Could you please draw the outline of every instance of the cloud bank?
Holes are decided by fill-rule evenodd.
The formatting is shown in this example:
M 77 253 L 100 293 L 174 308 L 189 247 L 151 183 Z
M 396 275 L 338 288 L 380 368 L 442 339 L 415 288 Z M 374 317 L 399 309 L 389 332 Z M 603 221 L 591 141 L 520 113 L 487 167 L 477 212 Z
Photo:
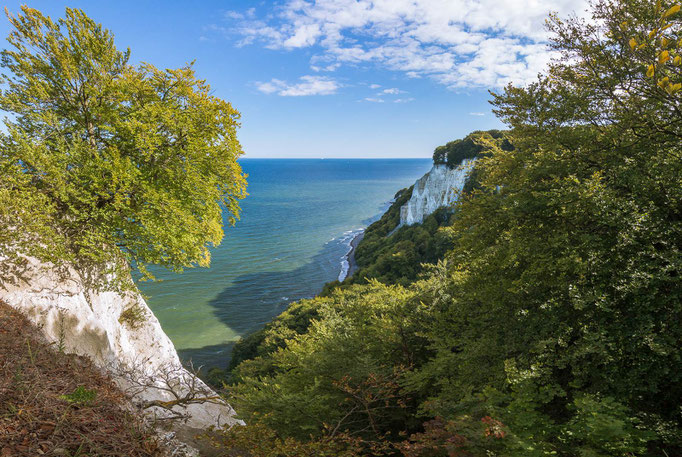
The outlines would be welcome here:
M 376 65 L 391 70 L 403 72 L 411 78 L 428 77 L 450 88 L 497 87 L 510 83 L 525 84 L 533 80 L 545 67 L 551 56 L 545 44 L 547 37 L 543 24 L 551 10 L 565 16 L 574 12 L 583 16 L 587 0 L 507 0 L 503 2 L 486 0 L 290 0 L 276 4 L 264 18 L 250 10 L 246 13 L 228 13 L 237 23 L 235 27 L 240 36 L 239 45 L 260 44 L 272 49 L 310 49 L 312 53 L 311 64 L 314 71 L 333 71 L 341 65 Z M 289 91 L 274 80 L 265 88 L 272 92 Z

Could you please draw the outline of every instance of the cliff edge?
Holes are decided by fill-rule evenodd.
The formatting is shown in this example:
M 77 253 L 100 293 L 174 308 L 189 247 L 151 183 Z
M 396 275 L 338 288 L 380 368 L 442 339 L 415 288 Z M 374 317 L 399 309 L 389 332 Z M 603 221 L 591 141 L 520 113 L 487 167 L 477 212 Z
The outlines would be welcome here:
M 410 198 L 407 203 L 402 206 L 400 212 L 400 226 L 411 225 L 423 222 L 424 218 L 431 214 L 439 208 L 452 204 L 458 197 L 464 186 L 475 159 L 464 159 L 458 167 L 452 168 L 445 164 L 435 164 L 430 171 L 416 181 Z
M 0 299 L 24 315 L 39 328 L 45 338 L 65 352 L 87 357 L 99 368 L 107 371 L 123 390 L 132 397 L 133 402 L 143 406 L 149 413 L 161 418 L 182 417 L 187 426 L 200 429 L 212 426 L 230 426 L 242 422 L 235 418 L 235 411 L 213 391 L 183 367 L 172 343 L 141 295 L 137 292 L 95 291 L 87 288 L 75 270 L 69 269 L 64 273 L 30 258 L 21 280 L 14 283 L 0 283 Z

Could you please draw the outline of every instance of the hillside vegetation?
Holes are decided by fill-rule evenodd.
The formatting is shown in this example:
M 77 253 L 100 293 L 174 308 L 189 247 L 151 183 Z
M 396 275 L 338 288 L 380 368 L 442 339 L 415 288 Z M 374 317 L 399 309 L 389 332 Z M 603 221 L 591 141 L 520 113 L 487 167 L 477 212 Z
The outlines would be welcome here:
M 369 226 L 354 253 L 357 271 L 343 281 L 334 281 L 326 284 L 320 295 L 325 297 L 331 295 L 335 289 L 349 287 L 354 284 L 366 284 L 376 279 L 384 284 L 397 284 L 406 286 L 417 280 L 424 272 L 423 264 L 434 264 L 443 259 L 451 244 L 448 233 L 439 229 L 453 224 L 455 207 L 443 207 L 426 217 L 423 223 L 399 227 L 401 207 L 411 198 L 413 186 L 396 192 L 393 202 L 380 219 Z M 318 316 L 318 303 L 314 300 L 302 300 L 289 306 L 287 310 L 262 329 L 252 333 L 239 340 L 233 349 L 229 369 L 233 369 L 243 361 L 267 354 L 282 346 L 284 340 L 281 335 L 300 334 L 307 330 L 310 321 Z M 507 147 L 510 141 L 499 131 L 473 132 L 460 141 L 472 146 L 470 158 L 481 157 L 494 145 Z M 469 193 L 477 186 L 475 168 L 465 183 L 464 194 Z M 218 370 L 214 370 L 214 377 L 223 377 Z M 278 340 L 278 344 L 271 343 Z
M 382 258 L 399 244 L 389 241 L 391 212 L 379 227 L 373 249 L 358 254 L 382 281 L 353 279 L 358 282 L 328 289 L 324 297 L 301 301 L 267 328 L 255 356 L 235 367 L 229 397 L 249 424 L 230 435 L 263 455 L 533 456 L 682 456 L 682 324 L 682 140 L 682 24 L 678 3 L 629 0 L 599 1 L 592 5 L 593 26 L 576 19 L 550 18 L 551 43 L 558 55 L 547 74 L 525 88 L 508 87 L 492 96 L 496 113 L 511 129 L 502 135 L 514 148 L 476 138 L 472 142 L 489 148 L 477 162 L 475 183 L 437 234 L 447 240 L 446 254 L 438 264 L 423 267 L 415 279 L 392 281 L 397 271 L 378 269 Z
M 86 358 L 64 354 L 58 345 L 48 345 L 41 338 L 38 330 L 17 311 L 0 301 L 0 456 L 33 456 L 41 455 L 82 456 L 164 456 L 169 451 L 160 446 L 156 433 L 148 427 L 130 405 L 121 391 Z
M 412 187 L 397 193 L 393 204 L 381 218 L 366 229 L 364 236 L 355 253 L 358 270 L 353 276 L 344 281 L 343 285 L 361 283 L 365 283 L 374 278 L 385 284 L 396 284 L 407 285 L 415 281 L 423 272 L 422 264 L 435 264 L 444 257 L 451 244 L 448 239 L 449 235 L 438 229 L 452 224 L 455 206 L 441 208 L 425 218 L 422 224 L 399 227 L 400 217 L 400 209 L 412 196 Z M 460 158 L 455 162 L 447 162 L 454 167 L 461 165 L 464 158 L 475 159 L 484 157 L 494 149 L 513 150 L 512 145 L 500 130 L 473 132 L 462 139 L 447 143 L 460 145 L 459 150 L 467 156 Z M 464 185 L 462 194 L 467 195 L 478 186 L 475 166 Z M 439 146 L 434 156 L 445 146 Z
M 462 139 L 454 140 L 436 148 L 433 154 L 433 162 L 436 164 L 445 164 L 452 168 L 459 166 L 465 159 L 473 159 L 485 154 L 487 148 L 485 143 L 479 140 L 484 138 L 488 140 L 497 140 L 500 148 L 507 151 L 514 148 L 501 130 L 490 130 L 488 131 L 474 131 Z

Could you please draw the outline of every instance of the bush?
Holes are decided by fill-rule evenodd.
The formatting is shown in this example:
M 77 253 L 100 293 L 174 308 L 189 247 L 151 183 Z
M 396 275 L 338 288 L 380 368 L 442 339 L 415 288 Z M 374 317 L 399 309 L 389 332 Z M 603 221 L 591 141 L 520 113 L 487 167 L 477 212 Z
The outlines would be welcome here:
M 146 320 L 146 313 L 144 309 L 140 305 L 136 303 L 122 311 L 118 319 L 119 323 L 128 325 L 132 329 L 136 329 L 140 327 Z

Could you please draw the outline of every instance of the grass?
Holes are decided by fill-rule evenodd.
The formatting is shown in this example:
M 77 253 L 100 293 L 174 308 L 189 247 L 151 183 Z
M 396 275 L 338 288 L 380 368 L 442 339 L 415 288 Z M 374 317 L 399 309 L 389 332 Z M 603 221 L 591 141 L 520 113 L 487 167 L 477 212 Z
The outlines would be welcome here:
M 103 374 L 86 358 L 64 354 L 42 340 L 36 328 L 19 313 L 0 301 L 0 456 L 22 457 L 43 455 L 120 457 L 118 456 L 153 457 L 165 455 L 155 435 L 138 414 L 127 407 L 127 399 L 109 378 Z
M 145 312 L 143 308 L 138 304 L 134 304 L 123 311 L 119 317 L 119 323 L 127 325 L 133 330 L 139 328 L 145 321 L 147 317 Z

